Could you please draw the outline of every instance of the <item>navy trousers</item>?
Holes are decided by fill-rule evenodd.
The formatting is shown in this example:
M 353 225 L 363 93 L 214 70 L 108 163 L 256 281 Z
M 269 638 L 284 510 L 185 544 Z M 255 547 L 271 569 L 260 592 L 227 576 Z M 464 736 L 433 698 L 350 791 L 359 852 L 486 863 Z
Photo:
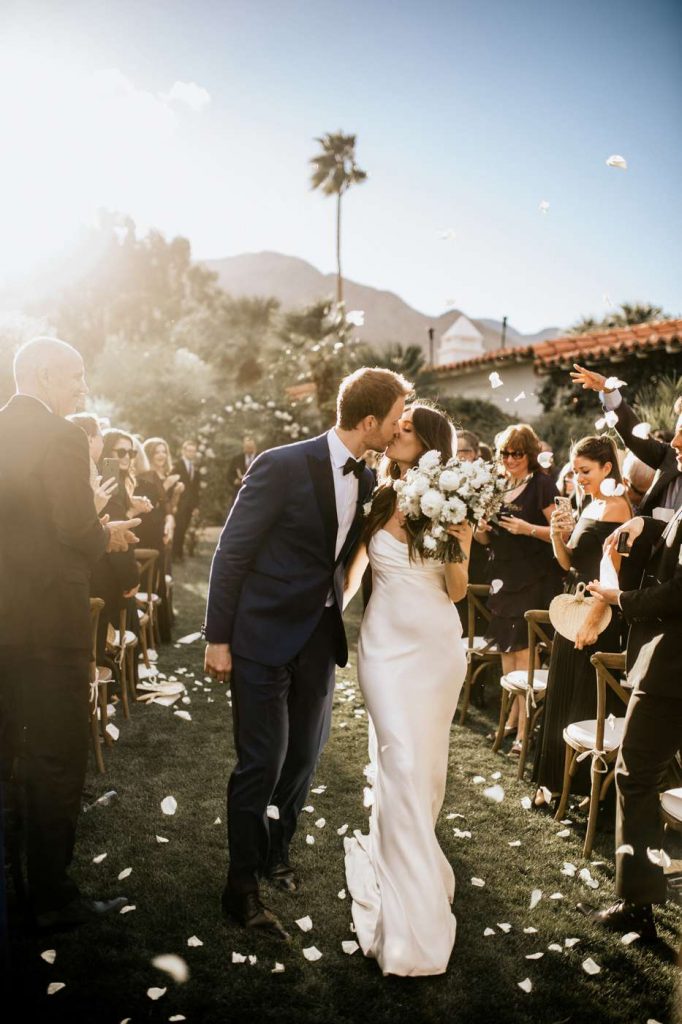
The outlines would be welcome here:
M 315 630 L 300 652 L 286 665 L 273 667 L 234 655 L 231 678 L 234 741 L 237 760 L 227 788 L 227 814 L 230 861 L 227 886 L 235 892 L 257 890 L 260 876 L 279 863 L 288 863 L 289 847 L 321 752 L 329 736 L 333 701 L 336 657 L 341 627 L 338 608 L 326 608 Z M 279 819 L 267 817 L 268 804 L 278 807 Z

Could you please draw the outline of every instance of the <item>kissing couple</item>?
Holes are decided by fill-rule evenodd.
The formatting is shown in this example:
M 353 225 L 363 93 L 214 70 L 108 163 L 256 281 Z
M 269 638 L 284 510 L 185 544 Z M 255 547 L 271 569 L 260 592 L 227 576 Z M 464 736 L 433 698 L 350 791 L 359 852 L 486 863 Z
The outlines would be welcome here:
M 468 561 L 446 564 L 417 556 L 409 524 L 398 511 L 394 483 L 428 451 L 439 451 L 444 464 L 456 450 L 455 430 L 445 414 L 417 401 L 405 407 L 413 386 L 397 373 L 381 368 L 360 368 L 342 381 L 338 392 L 336 425 L 321 436 L 263 452 L 250 466 L 222 532 L 212 562 L 204 633 L 206 671 L 222 682 L 230 677 L 236 762 L 227 789 L 227 823 L 230 864 L 222 901 L 223 913 L 245 927 L 288 940 L 284 924 L 260 899 L 259 882 L 264 877 L 279 889 L 292 893 L 302 886 L 288 852 L 317 764 L 330 732 L 336 665 L 345 666 L 349 655 L 341 611 L 357 590 L 368 563 L 373 573 L 373 591 L 362 622 L 358 648 L 358 678 L 370 719 L 370 754 L 375 770 L 369 834 L 344 839 L 347 879 L 357 937 L 365 955 L 376 958 L 384 974 L 412 976 L 444 973 L 455 940 L 454 875 L 433 831 L 445 794 L 450 726 L 466 671 L 459 616 L 453 604 L 466 593 Z M 377 486 L 362 457 L 369 450 L 384 453 Z M 468 557 L 472 529 L 466 524 L 448 527 Z

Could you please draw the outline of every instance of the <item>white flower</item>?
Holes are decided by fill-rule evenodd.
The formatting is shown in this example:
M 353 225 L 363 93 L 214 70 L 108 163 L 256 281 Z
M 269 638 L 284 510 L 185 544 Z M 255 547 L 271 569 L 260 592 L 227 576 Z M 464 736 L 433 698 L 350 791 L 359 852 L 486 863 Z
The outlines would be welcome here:
M 460 476 L 452 470 L 446 469 L 440 474 L 439 483 L 441 490 L 446 491 L 456 490 L 460 483 Z
M 426 472 L 440 464 L 440 453 L 435 450 L 430 450 L 423 454 L 419 460 L 419 469 Z
M 462 500 L 455 496 L 451 496 L 447 502 L 448 518 L 451 522 L 456 523 L 462 522 L 466 518 L 467 506 Z
M 440 515 L 445 502 L 443 495 L 438 491 L 434 489 L 429 489 L 422 495 L 420 505 L 422 512 L 431 519 L 437 519 Z
M 367 516 L 371 513 L 373 501 L 364 502 L 363 507 L 363 516 Z
M 423 540 L 423 545 L 426 551 L 434 551 L 437 547 L 437 543 L 435 539 L 430 535 L 426 534 Z
M 429 481 L 425 476 L 417 475 L 408 485 L 408 492 L 412 495 L 423 496 L 429 489 Z

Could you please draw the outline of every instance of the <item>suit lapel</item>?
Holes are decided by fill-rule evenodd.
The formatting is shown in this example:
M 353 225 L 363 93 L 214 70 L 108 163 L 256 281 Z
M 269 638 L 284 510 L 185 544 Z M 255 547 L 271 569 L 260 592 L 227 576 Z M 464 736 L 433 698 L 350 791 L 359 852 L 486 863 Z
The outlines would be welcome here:
M 335 562 L 335 554 L 338 525 L 333 474 L 326 434 L 315 439 L 315 447 L 313 452 L 307 455 L 308 466 L 324 528 L 327 549 L 331 562 Z
M 359 483 L 358 490 L 358 496 L 354 518 L 343 546 L 336 563 L 337 565 L 341 562 L 345 560 L 356 543 L 358 539 L 359 529 L 362 523 L 363 515 L 363 508 L 364 504 L 368 499 L 374 487 L 375 480 L 373 475 L 370 471 L 366 469 Z

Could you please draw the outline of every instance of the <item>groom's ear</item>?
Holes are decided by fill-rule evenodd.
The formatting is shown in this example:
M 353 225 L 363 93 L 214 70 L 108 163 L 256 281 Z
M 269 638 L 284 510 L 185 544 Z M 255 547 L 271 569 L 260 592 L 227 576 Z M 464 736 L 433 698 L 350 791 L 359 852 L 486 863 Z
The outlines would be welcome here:
M 376 429 L 379 424 L 377 417 L 372 413 L 359 422 L 358 427 L 366 433 L 368 433 Z

